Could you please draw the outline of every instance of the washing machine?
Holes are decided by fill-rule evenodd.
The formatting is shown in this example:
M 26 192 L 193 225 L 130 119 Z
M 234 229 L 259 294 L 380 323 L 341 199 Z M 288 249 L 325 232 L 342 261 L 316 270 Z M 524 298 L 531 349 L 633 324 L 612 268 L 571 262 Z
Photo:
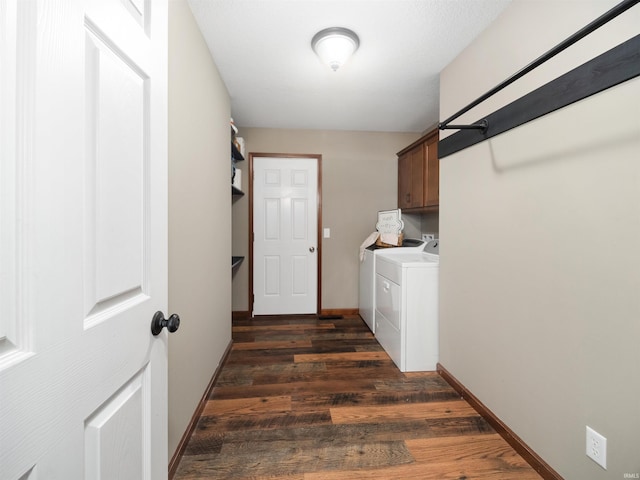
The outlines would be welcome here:
M 402 372 L 423 371 L 435 371 L 439 356 L 438 347 L 438 301 L 439 279 L 439 239 L 427 243 L 421 252 L 401 252 L 397 254 L 380 253 L 375 259 L 375 337 Z
M 397 255 L 409 253 L 419 253 L 423 251 L 427 243 L 426 241 L 408 238 L 403 240 L 403 245 L 399 247 L 379 247 L 375 245 L 371 245 L 364 250 L 364 257 L 360 264 L 359 279 L 359 314 L 373 333 L 375 334 L 375 265 L 377 256 L 381 254 L 390 255 Z

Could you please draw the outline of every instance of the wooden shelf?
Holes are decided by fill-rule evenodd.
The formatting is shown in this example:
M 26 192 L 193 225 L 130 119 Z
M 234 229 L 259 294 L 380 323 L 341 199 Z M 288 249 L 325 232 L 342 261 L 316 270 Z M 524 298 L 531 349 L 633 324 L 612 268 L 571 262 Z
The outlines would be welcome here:
M 236 146 L 232 140 L 231 145 L 232 166 L 234 166 L 236 162 L 245 160 L 243 156 Z M 237 188 L 232 185 L 232 196 L 243 196 L 244 192 Z M 234 169 L 235 172 L 235 166 Z
M 237 148 L 233 142 L 231 142 L 231 144 L 232 158 L 236 161 L 243 161 L 244 159 L 243 155 L 241 153 Z
M 238 266 L 243 262 L 244 258 L 243 256 L 232 256 L 232 269 L 237 267 Z

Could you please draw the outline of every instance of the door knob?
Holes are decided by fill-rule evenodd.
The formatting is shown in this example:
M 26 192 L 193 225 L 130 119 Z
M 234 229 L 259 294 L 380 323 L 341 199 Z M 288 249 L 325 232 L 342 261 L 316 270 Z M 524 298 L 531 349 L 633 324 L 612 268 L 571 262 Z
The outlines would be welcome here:
M 151 331 L 154 336 L 158 336 L 164 327 L 167 327 L 168 331 L 172 333 L 178 330 L 180 323 L 180 317 L 176 314 L 172 314 L 169 319 L 165 319 L 164 315 L 161 311 L 157 311 L 154 315 L 151 324 Z
M 309 248 L 309 250 L 312 254 L 315 250 L 315 249 L 313 246 Z

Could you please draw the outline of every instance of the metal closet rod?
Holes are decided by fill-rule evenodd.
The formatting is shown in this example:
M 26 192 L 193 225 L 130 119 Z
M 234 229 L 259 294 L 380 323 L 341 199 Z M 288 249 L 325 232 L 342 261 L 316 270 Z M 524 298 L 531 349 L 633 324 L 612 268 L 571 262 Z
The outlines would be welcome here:
M 567 48 L 629 9 L 636 4 L 640 2 L 640 0 L 625 0 L 620 3 L 569 37 L 520 70 L 504 81 L 478 98 L 456 113 L 437 125 L 440 130 L 451 129 L 477 129 L 485 132 L 488 127 L 488 121 L 484 119 L 476 123 L 468 125 L 449 125 L 449 123 L 475 107 L 520 78 L 555 56 Z

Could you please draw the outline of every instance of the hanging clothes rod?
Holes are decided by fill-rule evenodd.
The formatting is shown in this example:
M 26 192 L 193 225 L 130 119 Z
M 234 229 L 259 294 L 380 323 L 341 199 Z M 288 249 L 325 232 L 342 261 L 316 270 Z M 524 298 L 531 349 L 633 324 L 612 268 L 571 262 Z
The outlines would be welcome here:
M 640 2 L 640 0 L 625 0 L 620 3 L 560 43 L 526 66 L 498 85 L 481 96 L 453 115 L 437 125 L 440 130 L 451 129 L 463 130 L 466 129 L 473 129 L 480 130 L 484 133 L 489 128 L 488 121 L 484 119 L 476 123 L 468 125 L 450 125 L 451 122 L 505 88 L 509 85 L 544 63 L 583 38 Z

